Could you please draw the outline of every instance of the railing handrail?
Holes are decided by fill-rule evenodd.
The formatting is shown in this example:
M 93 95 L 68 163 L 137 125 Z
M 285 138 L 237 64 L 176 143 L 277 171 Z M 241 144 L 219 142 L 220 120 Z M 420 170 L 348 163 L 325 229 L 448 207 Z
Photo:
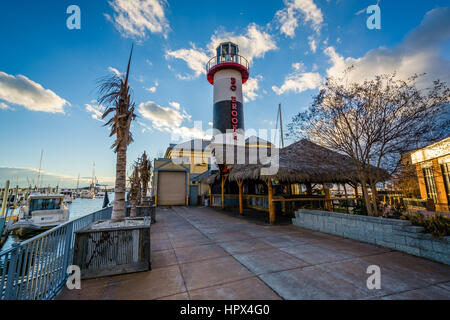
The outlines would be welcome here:
M 213 67 L 222 63 L 235 63 L 239 64 L 243 66 L 248 70 L 249 70 L 250 65 L 247 59 L 244 57 L 238 54 L 227 54 L 229 55 L 224 55 L 216 56 L 210 59 L 206 65 L 206 69 L 208 73 Z M 224 59 L 228 57 L 231 57 L 232 59 Z M 233 59 L 235 56 L 238 59 Z M 218 57 L 219 58 L 219 62 L 217 62 Z
M 109 219 L 112 211 L 112 207 L 108 207 L 71 221 L 67 222 L 25 241 L 14 245 L 13 247 L 4 251 L 0 252 L 0 263 L 3 258 L 3 265 L 0 264 L 0 300 L 13 299 L 51 299 L 57 294 L 64 284 L 68 276 L 66 272 L 67 267 L 72 263 L 72 256 L 75 234 L 75 232 L 83 228 L 92 222 L 101 219 Z

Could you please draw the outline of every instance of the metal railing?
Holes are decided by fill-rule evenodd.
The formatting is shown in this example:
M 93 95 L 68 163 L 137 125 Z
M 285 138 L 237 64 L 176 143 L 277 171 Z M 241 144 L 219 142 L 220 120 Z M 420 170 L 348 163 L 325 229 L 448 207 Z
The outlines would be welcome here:
M 242 56 L 238 55 L 227 54 L 229 55 L 225 55 L 217 56 L 215 57 L 210 59 L 206 66 L 206 71 L 208 72 L 214 67 L 217 65 L 224 63 L 236 63 L 244 66 L 248 71 L 250 66 L 248 60 Z
M 112 206 L 56 227 L 21 243 L 15 244 L 9 249 L 0 253 L 0 300 L 48 300 L 54 298 L 59 291 L 65 284 L 68 277 L 67 272 L 67 267 L 72 264 L 75 232 L 98 220 L 107 220 L 111 218 L 112 210 Z

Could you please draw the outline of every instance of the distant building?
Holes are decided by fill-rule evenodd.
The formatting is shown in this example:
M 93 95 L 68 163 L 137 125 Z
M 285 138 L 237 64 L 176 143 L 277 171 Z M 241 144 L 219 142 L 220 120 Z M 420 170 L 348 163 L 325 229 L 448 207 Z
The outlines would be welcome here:
M 209 189 L 209 185 L 203 185 L 198 178 L 210 169 L 208 161 L 210 160 L 211 153 L 208 147 L 211 144 L 209 140 L 194 139 L 177 145 L 171 144 L 167 149 L 164 158 L 155 159 L 153 173 L 153 194 L 155 198 L 155 204 L 162 206 L 173 206 L 196 205 L 200 204 L 202 194 L 206 193 Z
M 432 199 L 436 207 L 436 211 L 450 211 L 449 207 L 450 191 L 450 137 L 411 153 L 411 159 L 416 168 L 418 183 L 419 183 L 420 195 L 422 199 Z

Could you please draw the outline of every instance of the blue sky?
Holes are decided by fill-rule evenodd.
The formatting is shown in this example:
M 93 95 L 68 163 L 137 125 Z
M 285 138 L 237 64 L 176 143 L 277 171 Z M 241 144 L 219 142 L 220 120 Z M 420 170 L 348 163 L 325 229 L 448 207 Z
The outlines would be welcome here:
M 2 0 L 0 15 L 1 48 L 0 53 L 0 184 L 9 179 L 24 184 L 27 180 L 36 181 L 41 149 L 44 150 L 43 167 L 45 184 L 75 185 L 78 174 L 87 178 L 92 175 L 93 161 L 100 182 L 111 184 L 114 176 L 115 155 L 109 148 L 113 142 L 98 116 L 101 107 L 96 104 L 96 82 L 99 78 L 125 69 L 131 44 L 135 44 L 131 73 L 131 83 L 139 117 L 131 129 L 136 141 L 129 147 L 128 158 L 130 163 L 145 150 L 153 157 L 162 155 L 169 144 L 173 133 L 180 135 L 183 140 L 200 137 L 206 133 L 194 128 L 194 121 L 202 121 L 202 131 L 209 130 L 212 119 L 212 89 L 204 73 L 204 65 L 216 44 L 222 40 L 233 40 L 240 45 L 242 55 L 251 60 L 251 79 L 245 86 L 245 128 L 262 129 L 275 129 L 277 105 L 282 102 L 285 123 L 310 104 L 320 85 L 327 76 L 339 75 L 346 65 L 356 65 L 354 82 L 379 73 L 397 71 L 400 77 L 416 72 L 427 72 L 425 82 L 438 78 L 450 83 L 450 11 L 447 1 L 424 1 L 380 0 L 381 30 L 369 30 L 366 26 L 367 14 L 361 10 L 375 4 L 377 0 L 247 0 L 222 2 L 201 0 L 190 1 L 174 0 L 46 1 Z M 69 30 L 66 26 L 68 5 L 78 5 L 81 10 L 81 30 Z

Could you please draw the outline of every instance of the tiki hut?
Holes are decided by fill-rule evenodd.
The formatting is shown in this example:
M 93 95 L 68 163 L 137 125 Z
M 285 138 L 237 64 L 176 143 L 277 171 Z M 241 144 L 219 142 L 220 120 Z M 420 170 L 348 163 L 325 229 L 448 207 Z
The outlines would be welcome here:
M 350 181 L 358 181 L 358 177 L 354 167 L 353 161 L 348 157 L 320 146 L 306 139 L 303 139 L 279 151 L 279 159 L 278 163 L 272 163 L 272 166 L 278 166 L 278 169 L 271 173 L 267 173 L 270 163 L 262 163 L 250 165 L 234 165 L 228 178 L 232 181 L 245 180 L 261 180 L 266 181 L 270 179 L 284 182 L 295 183 L 344 183 Z M 266 168 L 266 173 L 263 172 Z
M 264 186 L 264 196 L 246 194 L 247 207 L 255 207 L 254 202 L 264 203 L 256 206 L 256 209 L 268 209 L 271 223 L 275 222 L 275 209 L 274 202 L 304 200 L 314 200 L 312 193 L 312 183 L 324 185 L 324 189 L 325 195 L 319 197 L 327 210 L 332 210 L 332 201 L 330 189 L 325 185 L 335 183 L 350 183 L 354 184 L 359 182 L 358 174 L 355 169 L 355 165 L 351 158 L 318 145 L 308 140 L 304 139 L 282 149 L 277 149 L 272 146 L 263 152 L 259 153 L 256 159 L 249 156 L 256 153 L 254 149 L 246 145 L 245 150 L 241 150 L 240 163 L 235 155 L 231 156 L 232 161 L 225 162 L 226 170 L 222 174 L 218 172 L 206 178 L 203 182 L 214 185 L 215 196 L 224 208 L 226 200 L 225 190 L 230 191 L 230 185 L 235 185 L 234 190 L 237 190 L 238 197 L 231 194 L 227 195 L 238 200 L 240 213 L 243 214 L 244 202 L 244 187 Z M 305 184 L 308 190 L 308 197 L 304 199 L 284 198 L 276 197 L 276 189 L 282 186 L 289 188 L 294 184 Z M 382 178 L 387 177 L 387 173 L 377 171 L 373 168 L 373 175 Z M 246 160 L 242 161 L 242 151 L 245 155 Z M 210 202 L 214 204 L 213 197 Z M 220 181 L 220 186 L 216 183 Z

